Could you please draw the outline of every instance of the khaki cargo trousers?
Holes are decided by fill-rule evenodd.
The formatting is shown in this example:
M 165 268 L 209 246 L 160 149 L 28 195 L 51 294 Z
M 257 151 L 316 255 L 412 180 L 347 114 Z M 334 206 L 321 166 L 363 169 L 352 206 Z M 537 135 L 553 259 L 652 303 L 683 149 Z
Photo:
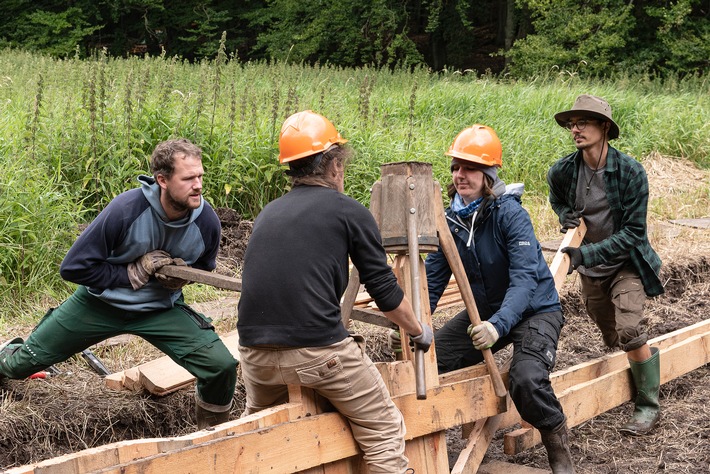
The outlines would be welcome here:
M 379 372 L 365 352 L 362 337 L 354 335 L 332 345 L 321 347 L 293 348 L 239 347 L 240 360 L 246 393 L 246 408 L 242 417 L 279 404 L 288 402 L 288 384 L 310 388 L 330 402 L 349 422 L 355 439 L 364 453 L 364 459 L 372 474 L 397 474 L 406 472 L 408 460 L 404 454 L 405 442 L 405 428 L 402 415 L 393 402 Z
M 600 330 L 606 346 L 612 349 L 618 347 L 627 352 L 637 349 L 645 344 L 648 339 L 648 335 L 643 326 L 644 318 L 645 291 L 639 275 L 631 265 L 626 265 L 615 274 L 607 277 L 590 277 L 580 274 L 582 297 L 589 316 L 596 324 Z

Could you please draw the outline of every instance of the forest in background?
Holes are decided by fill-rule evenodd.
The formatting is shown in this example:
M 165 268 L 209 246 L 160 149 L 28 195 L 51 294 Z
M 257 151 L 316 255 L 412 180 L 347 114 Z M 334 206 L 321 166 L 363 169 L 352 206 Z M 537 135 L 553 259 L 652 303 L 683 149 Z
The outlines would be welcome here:
M 452 70 L 511 75 L 522 79 L 556 70 L 588 77 L 610 77 L 618 74 L 645 73 L 657 76 L 705 74 L 710 64 L 710 0 L 339 0 L 327 2 L 320 0 L 142 0 L 3 0 L 0 21 L 0 48 L 16 48 L 49 54 L 59 58 L 83 58 L 103 52 L 114 57 L 144 55 L 177 57 L 191 61 L 214 59 L 223 36 L 228 54 L 241 61 L 277 60 L 310 65 L 327 64 L 342 67 L 427 67 L 433 71 Z

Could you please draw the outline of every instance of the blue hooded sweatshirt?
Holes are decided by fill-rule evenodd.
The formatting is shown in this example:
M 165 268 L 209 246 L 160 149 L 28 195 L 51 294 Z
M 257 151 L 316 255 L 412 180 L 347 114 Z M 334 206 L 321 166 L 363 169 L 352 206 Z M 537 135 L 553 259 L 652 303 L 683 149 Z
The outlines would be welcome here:
M 204 199 L 199 207 L 190 211 L 184 219 L 169 221 L 160 202 L 160 187 L 152 177 L 142 175 L 138 177 L 141 187 L 124 192 L 112 200 L 108 205 L 75 241 L 61 264 L 60 273 L 64 279 L 87 287 L 89 293 L 111 305 L 129 311 L 144 312 L 171 308 L 181 294 L 181 290 L 171 291 L 160 285 L 153 276 L 143 288 L 133 290 L 127 275 L 127 264 L 154 250 L 163 250 L 175 258 L 182 258 L 189 266 L 210 271 L 215 268 L 221 232 L 220 221 L 213 209 Z

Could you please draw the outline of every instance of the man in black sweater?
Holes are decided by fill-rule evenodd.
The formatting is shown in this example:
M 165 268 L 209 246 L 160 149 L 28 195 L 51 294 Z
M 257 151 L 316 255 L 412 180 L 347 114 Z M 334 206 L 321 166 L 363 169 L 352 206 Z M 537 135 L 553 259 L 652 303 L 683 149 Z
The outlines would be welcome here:
M 347 418 L 371 473 L 405 473 L 408 461 L 404 453 L 405 428 L 402 415 L 393 403 L 379 373 L 365 352 L 362 338 L 348 333 L 341 321 L 340 300 L 348 284 L 349 258 L 358 270 L 361 281 L 384 314 L 407 332 L 418 349 L 428 350 L 432 340 L 432 328 L 418 322 L 387 261 L 376 222 L 368 210 L 355 200 L 343 194 L 344 167 L 351 150 L 343 146 L 346 142 L 328 119 L 311 111 L 303 111 L 290 116 L 283 125 L 279 141 L 279 162 L 288 164 L 293 189 L 267 205 L 256 219 L 244 261 L 238 323 L 241 362 L 247 397 L 245 415 L 288 401 L 288 384 L 313 388 Z

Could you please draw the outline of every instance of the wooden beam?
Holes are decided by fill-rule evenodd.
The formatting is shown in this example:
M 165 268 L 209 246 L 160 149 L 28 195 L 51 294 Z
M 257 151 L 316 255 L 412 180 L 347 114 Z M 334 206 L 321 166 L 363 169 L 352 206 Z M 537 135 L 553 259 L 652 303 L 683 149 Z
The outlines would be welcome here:
M 290 458 L 294 449 L 296 466 L 303 469 L 330 462 L 358 454 L 347 424 L 341 415 L 334 413 L 305 417 L 292 422 L 288 415 L 295 409 L 287 404 L 220 425 L 211 431 L 205 430 L 177 438 L 147 439 L 121 442 L 90 449 L 31 465 L 10 469 L 7 474 L 51 473 L 74 474 L 105 469 L 109 472 L 120 472 L 119 466 L 126 466 L 126 472 L 157 473 L 168 466 L 176 472 L 188 472 L 190 466 L 200 464 L 193 472 L 230 472 L 229 467 L 234 465 L 226 458 L 238 458 L 240 472 L 259 469 L 272 472 L 290 472 L 294 465 L 278 458 Z M 504 413 L 499 426 L 505 428 L 515 410 L 498 405 L 489 376 L 461 382 L 455 382 L 430 389 L 425 400 L 417 400 L 411 385 L 413 369 L 409 360 L 387 366 L 388 373 L 410 377 L 397 389 L 410 392 L 392 397 L 405 416 L 408 440 Z M 573 385 L 558 394 L 572 427 L 631 399 L 629 368 L 618 368 Z M 657 345 L 667 345 L 661 351 L 661 379 L 663 383 L 710 362 L 710 319 L 668 335 Z M 610 367 L 608 363 L 598 361 L 600 370 Z M 276 456 L 268 451 L 282 445 Z M 589 371 L 589 364 L 581 364 L 580 370 Z M 301 458 L 313 458 L 305 465 Z M 552 375 L 553 385 L 559 377 Z M 575 371 L 572 367 L 563 372 Z M 189 459 L 198 453 L 200 457 Z
M 377 310 L 359 307 L 354 307 L 350 314 L 350 319 L 359 321 L 371 324 L 385 328 L 397 328 L 397 325 L 385 317 L 383 313 Z
M 460 453 L 456 463 L 451 470 L 451 474 L 464 474 L 477 472 L 490 443 L 505 414 L 499 414 L 492 417 L 476 421 L 473 425 L 472 431 L 468 436 L 466 445 Z
M 259 468 L 271 472 L 294 472 L 357 455 L 358 451 L 345 418 L 336 412 L 302 417 L 293 421 L 289 417 L 298 409 L 296 404 L 286 404 L 220 425 L 209 431 L 205 430 L 181 437 L 156 440 L 136 440 L 111 444 L 74 453 L 62 461 L 50 460 L 12 470 L 8 474 L 49 473 L 80 474 L 88 470 L 73 467 L 91 465 L 91 471 L 105 469 L 109 472 L 124 472 L 115 466 L 126 467 L 126 472 L 162 473 L 169 466 L 176 472 L 230 472 L 231 461 L 225 453 L 231 453 L 231 458 L 239 458 L 239 472 L 256 472 Z M 406 417 L 408 442 L 416 438 L 441 432 L 448 428 L 498 414 L 504 407 L 495 395 L 489 377 L 480 378 L 432 388 L 428 391 L 426 400 L 418 400 L 411 384 L 408 393 L 393 397 L 394 402 Z M 411 361 L 402 361 L 411 366 L 403 371 L 409 377 L 413 372 Z M 194 463 L 202 463 L 204 469 L 189 469 Z M 211 464 L 207 467 L 203 455 L 212 452 L 209 458 Z M 169 449 L 174 441 L 180 443 L 179 450 Z M 150 455 L 133 456 L 138 452 L 146 452 Z M 193 461 L 191 457 L 196 455 L 203 456 Z M 189 447 L 199 443 L 200 449 Z M 92 460 L 76 460 L 86 457 Z
M 553 376 L 551 380 L 568 420 L 568 427 L 574 427 L 602 413 L 618 406 L 632 399 L 635 394 L 628 364 L 625 360 L 625 353 L 620 353 L 624 358 L 624 365 L 602 362 L 593 367 L 599 370 L 609 369 L 605 373 L 558 391 L 557 383 L 558 377 Z M 666 339 L 671 343 L 660 349 L 661 383 L 665 383 L 710 362 L 710 331 L 700 334 L 694 334 L 694 331 L 687 331 L 688 338 L 678 341 L 675 337 Z M 523 428 L 506 434 L 504 441 L 504 452 L 509 455 L 517 454 L 532 447 L 540 442 L 540 433 L 532 428 Z M 585 366 L 580 369 L 588 374 L 590 366 Z M 615 362 L 620 358 L 615 357 L 611 359 Z M 561 379 L 564 385 L 565 380 Z
M 570 246 L 577 247 L 582 243 L 583 238 L 586 233 L 586 226 L 583 219 L 580 217 L 580 225 L 576 228 L 567 230 L 561 244 L 554 257 L 550 265 L 550 270 L 554 278 L 555 286 L 559 291 L 564 283 L 568 273 L 570 261 L 569 256 L 561 251 L 562 248 Z
M 187 266 L 167 265 L 156 271 L 156 273 L 192 282 L 205 284 L 224 289 L 241 292 L 241 280 L 232 277 Z

